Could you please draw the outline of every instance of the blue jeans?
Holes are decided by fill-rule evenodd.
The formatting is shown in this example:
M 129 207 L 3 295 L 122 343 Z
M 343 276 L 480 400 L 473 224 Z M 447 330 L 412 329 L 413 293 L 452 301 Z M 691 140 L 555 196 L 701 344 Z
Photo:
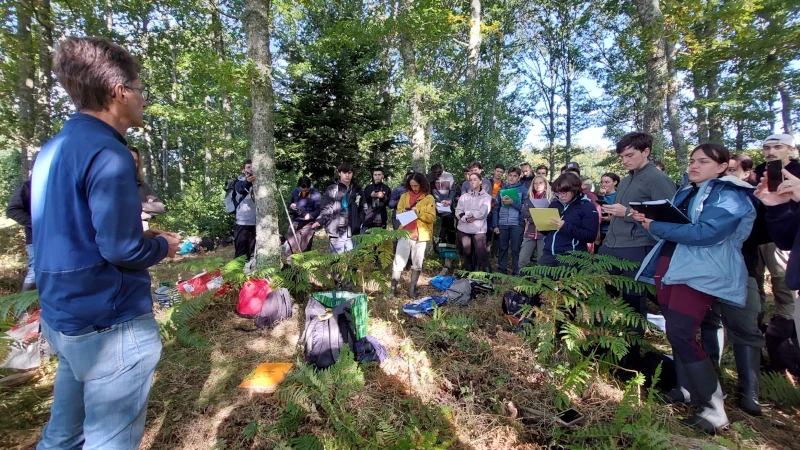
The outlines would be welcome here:
M 35 267 L 35 262 L 33 245 L 26 245 L 27 259 L 28 267 L 28 271 L 23 282 L 25 284 L 34 284 L 36 283 L 34 267 Z
M 499 236 L 498 273 L 506 274 L 508 258 L 509 248 L 510 247 L 512 259 L 512 274 L 516 276 L 519 272 L 519 256 L 523 238 L 524 230 L 523 226 L 502 225 L 498 227 L 500 231 Z
M 330 249 L 332 254 L 338 254 L 348 252 L 354 248 L 354 243 L 352 237 L 336 237 L 330 236 Z
M 126 450 L 138 448 L 144 432 L 148 396 L 162 348 L 158 325 L 151 312 L 103 330 L 76 336 L 68 336 L 51 328 L 41 319 L 42 332 L 59 360 L 55 381 L 53 401 L 50 420 L 44 428 L 36 450 L 62 449 L 105 450 Z

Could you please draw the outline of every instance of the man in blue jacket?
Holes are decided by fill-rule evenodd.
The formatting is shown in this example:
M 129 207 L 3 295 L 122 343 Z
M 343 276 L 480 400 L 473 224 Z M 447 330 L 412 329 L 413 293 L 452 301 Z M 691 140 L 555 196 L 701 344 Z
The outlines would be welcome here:
M 143 435 L 148 397 L 161 349 L 159 327 L 152 314 L 151 283 L 147 268 L 178 252 L 180 236 L 152 229 L 143 233 L 135 167 L 124 137 L 128 127 L 143 127 L 142 113 L 149 94 L 139 78 L 140 65 L 124 48 L 100 38 L 69 38 L 62 41 L 54 56 L 54 70 L 61 85 L 71 97 L 77 111 L 57 135 L 43 146 L 32 174 L 31 201 L 36 280 L 40 295 L 42 331 L 59 360 L 50 420 L 44 428 L 37 449 L 136 449 Z
M 512 260 L 512 274 L 516 276 L 519 272 L 519 257 L 524 231 L 524 218 L 522 212 L 522 206 L 527 202 L 527 189 L 519 181 L 522 171 L 516 167 L 509 169 L 506 176 L 507 182 L 498 193 L 494 203 L 493 214 L 494 233 L 499 235 L 498 273 L 506 274 L 509 248 L 511 250 Z M 503 196 L 501 191 L 507 189 L 516 189 L 519 199 L 513 199 L 508 196 Z

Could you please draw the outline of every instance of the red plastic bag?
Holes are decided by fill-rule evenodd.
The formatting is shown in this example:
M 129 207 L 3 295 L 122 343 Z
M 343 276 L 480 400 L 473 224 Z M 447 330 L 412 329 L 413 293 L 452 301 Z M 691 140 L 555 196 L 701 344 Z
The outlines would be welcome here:
M 183 294 L 188 294 L 193 297 L 209 290 L 213 292 L 217 290 L 222 286 L 223 280 L 219 269 L 212 273 L 204 272 L 190 279 L 177 284 L 176 289 Z
M 264 279 L 251 279 L 244 283 L 239 293 L 239 298 L 236 310 L 237 315 L 248 317 L 256 315 L 261 311 L 264 301 L 271 291 L 268 281 Z

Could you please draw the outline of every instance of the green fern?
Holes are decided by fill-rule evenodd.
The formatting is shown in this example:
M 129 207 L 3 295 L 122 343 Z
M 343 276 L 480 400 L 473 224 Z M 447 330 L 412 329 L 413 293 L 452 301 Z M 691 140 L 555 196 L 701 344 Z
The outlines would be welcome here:
M 0 318 L 5 318 L 10 315 L 14 317 L 14 318 L 19 316 L 29 308 L 37 304 L 39 300 L 38 291 L 34 290 L 0 297 Z
M 208 345 L 207 341 L 199 335 L 191 330 L 190 321 L 214 302 L 217 298 L 211 292 L 206 292 L 189 300 L 183 301 L 171 307 L 168 313 L 169 318 L 161 327 L 162 336 L 166 339 L 170 339 L 175 338 L 182 345 L 188 347 L 204 347 Z
M 794 407 L 800 406 L 800 387 L 796 386 L 784 373 L 768 372 L 762 372 L 760 379 L 760 392 L 762 397 L 778 404 Z

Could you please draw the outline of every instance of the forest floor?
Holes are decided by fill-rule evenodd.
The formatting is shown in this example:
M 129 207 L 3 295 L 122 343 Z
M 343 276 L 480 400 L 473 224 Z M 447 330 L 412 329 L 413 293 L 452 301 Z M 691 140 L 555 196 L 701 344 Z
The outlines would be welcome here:
M 445 311 L 438 324 L 434 318 L 413 319 L 401 312 L 407 286 L 402 283 L 398 299 L 371 298 L 369 333 L 386 346 L 391 358 L 382 364 L 364 367 L 364 385 L 348 400 L 347 411 L 365 422 L 380 415 L 420 440 L 440 443 L 426 448 L 489 449 L 525 449 L 558 448 L 553 440 L 554 423 L 546 418 L 555 413 L 552 388 L 545 382 L 544 369 L 538 367 L 531 347 L 511 330 L 500 309 L 500 296 L 480 297 L 463 309 Z M 151 394 L 142 449 L 250 449 L 275 448 L 278 442 L 268 430 L 278 421 L 282 406 L 275 394 L 254 394 L 237 387 L 243 378 L 261 362 L 300 361 L 303 355 L 297 345 L 302 329 L 304 299 L 296 299 L 295 315 L 273 329 L 248 333 L 238 328 L 252 328 L 252 322 L 234 315 L 234 299 L 217 302 L 193 318 L 191 327 L 209 342 L 202 348 L 187 348 L 174 341 L 165 341 Z M 797 438 L 800 428 L 797 411 L 766 404 L 763 418 L 750 417 L 738 409 L 731 395 L 725 403 L 732 424 L 718 437 L 701 436 L 677 422 L 691 412 L 685 407 L 656 404 L 655 413 L 672 434 L 675 448 L 734 448 L 779 449 L 800 448 Z M 0 449 L 33 449 L 49 416 L 56 362 L 54 357 L 38 370 L 36 378 L 26 384 L 0 391 Z M 580 396 L 569 399 L 574 407 L 586 415 L 586 427 L 610 421 L 622 397 L 621 383 L 606 375 L 594 374 Z M 0 294 L 14 293 L 25 265 L 17 235 L 6 234 L 7 254 L 1 257 Z M 195 275 L 172 261 L 151 268 L 153 285 Z M 331 437 L 336 433 L 330 423 L 319 417 L 301 425 L 303 433 Z M 723 360 L 723 381 L 726 392 L 734 392 L 735 372 L 729 349 Z M 431 264 L 420 279 L 419 297 L 436 293 L 427 283 L 438 270 Z M 214 257 L 232 258 L 232 247 L 212 253 Z M 157 319 L 166 321 L 166 311 L 157 309 Z M 653 343 L 663 342 L 663 336 L 653 335 Z M 402 448 L 421 448 L 412 441 Z M 387 444 L 376 448 L 395 448 Z

